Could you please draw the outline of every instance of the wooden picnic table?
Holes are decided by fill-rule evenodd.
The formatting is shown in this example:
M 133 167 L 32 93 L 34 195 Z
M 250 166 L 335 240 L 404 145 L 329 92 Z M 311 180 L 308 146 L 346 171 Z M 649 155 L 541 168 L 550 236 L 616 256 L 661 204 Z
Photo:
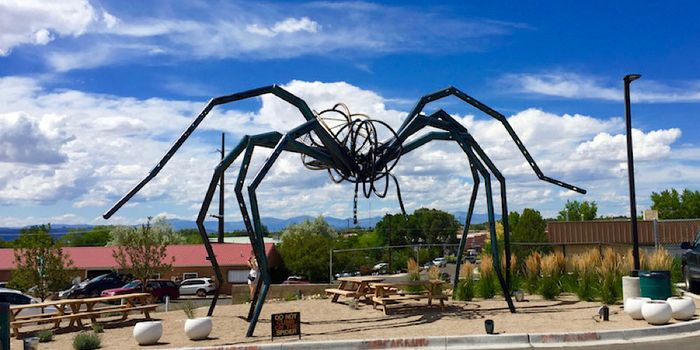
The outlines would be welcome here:
M 335 303 L 341 295 L 345 297 L 352 297 L 357 301 L 361 296 L 366 298 L 373 293 L 370 286 L 371 283 L 377 283 L 383 281 L 385 277 L 375 276 L 355 276 L 353 277 L 342 277 L 337 279 L 340 283 L 339 288 L 326 289 L 325 291 L 327 295 L 333 295 L 331 302 Z
M 428 299 L 428 306 L 432 305 L 432 301 L 436 299 L 440 301 L 441 309 L 444 309 L 444 301 L 448 297 L 442 293 L 441 286 L 446 282 L 439 280 L 422 280 L 418 281 L 402 281 L 382 283 L 371 283 L 370 286 L 376 290 L 372 299 L 375 310 L 378 305 L 382 305 L 384 313 L 388 315 L 387 308 L 387 304 L 399 303 L 402 301 Z M 409 293 L 401 289 L 410 286 L 420 286 L 424 288 L 424 291 L 417 293 Z
M 150 312 L 155 310 L 157 305 L 149 303 L 152 297 L 150 293 L 132 293 L 123 295 L 78 299 L 65 299 L 49 301 L 34 304 L 14 305 L 10 307 L 10 323 L 15 337 L 19 337 L 19 328 L 24 325 L 54 322 L 53 328 L 59 328 L 62 321 L 68 319 L 69 323 L 68 327 L 76 326 L 83 328 L 83 319 L 90 319 L 92 323 L 97 322 L 97 318 L 102 315 L 118 313 L 122 314 L 122 320 L 127 318 L 130 311 L 140 311 L 150 320 Z M 24 309 L 42 309 L 41 313 L 29 315 L 19 315 Z M 119 305 L 97 306 L 101 303 L 107 303 L 119 301 Z M 47 307 L 54 307 L 56 312 L 44 312 Z

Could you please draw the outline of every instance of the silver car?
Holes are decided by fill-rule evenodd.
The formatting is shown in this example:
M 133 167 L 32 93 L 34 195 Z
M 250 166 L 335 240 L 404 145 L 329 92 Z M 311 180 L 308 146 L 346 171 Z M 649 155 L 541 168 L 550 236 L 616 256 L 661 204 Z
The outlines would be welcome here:
M 40 303 L 40 301 L 30 296 L 24 294 L 20 291 L 12 289 L 0 288 L 0 302 L 6 302 L 12 305 L 17 305 L 36 304 Z M 56 313 L 57 309 L 53 306 L 44 306 L 43 309 L 38 307 L 36 308 L 29 308 L 23 309 L 19 312 L 18 316 L 23 316 L 34 315 L 44 313 Z
M 179 287 L 179 291 L 180 295 L 196 295 L 200 297 L 205 297 L 208 293 L 212 292 L 216 289 L 216 285 L 211 278 L 194 278 L 190 279 L 187 279 L 182 282 Z

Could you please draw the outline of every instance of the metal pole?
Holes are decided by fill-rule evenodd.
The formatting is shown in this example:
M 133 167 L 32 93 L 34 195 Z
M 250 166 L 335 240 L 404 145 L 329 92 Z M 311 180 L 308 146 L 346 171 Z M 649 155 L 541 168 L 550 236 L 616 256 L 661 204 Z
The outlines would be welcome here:
M 638 233 L 636 207 L 636 201 L 634 175 L 633 145 L 632 138 L 631 118 L 630 95 L 630 83 L 635 80 L 640 78 L 641 74 L 629 74 L 624 77 L 624 88 L 625 108 L 627 143 L 628 174 L 629 180 L 630 206 L 631 230 L 633 242 L 633 248 L 634 270 L 631 275 L 636 276 L 640 268 Z
M 333 279 L 333 272 L 332 274 L 333 269 L 332 264 L 333 266 L 333 251 L 334 250 L 330 249 L 330 254 L 329 259 L 330 257 L 329 264 L 329 283 L 332 283 Z
M 10 350 L 10 329 L 9 325 L 10 313 L 10 304 L 3 301 L 0 305 L 0 350 Z
M 224 171 L 221 174 L 219 186 L 219 202 L 218 225 L 218 236 L 217 243 L 224 243 L 224 197 L 225 193 L 224 176 Z M 221 159 L 223 162 L 225 155 L 225 133 L 222 133 L 221 138 Z

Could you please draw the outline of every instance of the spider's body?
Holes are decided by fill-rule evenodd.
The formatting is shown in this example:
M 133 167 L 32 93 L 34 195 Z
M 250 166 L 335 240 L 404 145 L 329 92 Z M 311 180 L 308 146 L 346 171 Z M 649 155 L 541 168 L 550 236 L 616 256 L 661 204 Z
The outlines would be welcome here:
M 261 271 L 255 298 L 252 302 L 248 318 L 250 322 L 247 335 L 252 337 L 270 282 L 263 242 L 263 234 L 256 194 L 256 190 L 271 167 L 283 151 L 298 153 L 307 169 L 328 171 L 332 180 L 337 183 L 347 181 L 355 184 L 355 216 L 358 191 L 368 198 L 373 193 L 382 198 L 387 194 L 390 180 L 396 185 L 401 210 L 404 211 L 397 180 L 391 172 L 401 156 L 431 141 L 440 140 L 457 142 L 467 157 L 473 181 L 473 186 L 457 260 L 455 283 L 458 279 L 459 268 L 480 182 L 484 180 L 494 268 L 511 312 L 515 312 L 509 293 L 510 270 L 510 251 L 505 179 L 466 128 L 441 109 L 427 116 L 421 113 L 426 104 L 450 96 L 455 96 L 501 122 L 539 179 L 582 193 L 587 191 L 548 177 L 543 174 L 504 116 L 454 87 L 450 87 L 422 97 L 398 130 L 394 131 L 388 124 L 361 114 L 352 114 L 344 104 L 337 104 L 333 108 L 316 113 L 301 99 L 278 86 L 274 85 L 212 99 L 151 172 L 107 212 L 103 216 L 108 219 L 158 173 L 214 106 L 267 94 L 273 94 L 296 107 L 306 121 L 284 134 L 273 132 L 244 136 L 239 143 L 216 167 L 197 219 L 197 224 L 219 284 L 223 278 L 204 226 L 204 222 L 220 178 L 238 157 L 243 155 L 235 188 L 236 197 Z M 495 226 L 495 221 L 491 176 L 499 182 L 505 249 L 505 276 L 501 271 Z M 272 152 L 252 179 L 248 187 L 248 204 L 242 192 L 252 155 L 256 147 L 272 148 Z M 433 131 L 411 138 L 427 126 L 441 131 Z M 218 295 L 218 289 L 208 312 L 212 314 Z

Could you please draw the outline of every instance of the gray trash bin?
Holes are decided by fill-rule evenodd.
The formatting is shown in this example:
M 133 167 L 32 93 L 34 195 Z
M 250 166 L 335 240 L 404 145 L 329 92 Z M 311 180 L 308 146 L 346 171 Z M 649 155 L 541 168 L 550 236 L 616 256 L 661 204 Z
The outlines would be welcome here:
M 37 337 L 29 337 L 23 339 L 23 349 L 26 350 L 38 350 L 39 348 L 39 338 Z

